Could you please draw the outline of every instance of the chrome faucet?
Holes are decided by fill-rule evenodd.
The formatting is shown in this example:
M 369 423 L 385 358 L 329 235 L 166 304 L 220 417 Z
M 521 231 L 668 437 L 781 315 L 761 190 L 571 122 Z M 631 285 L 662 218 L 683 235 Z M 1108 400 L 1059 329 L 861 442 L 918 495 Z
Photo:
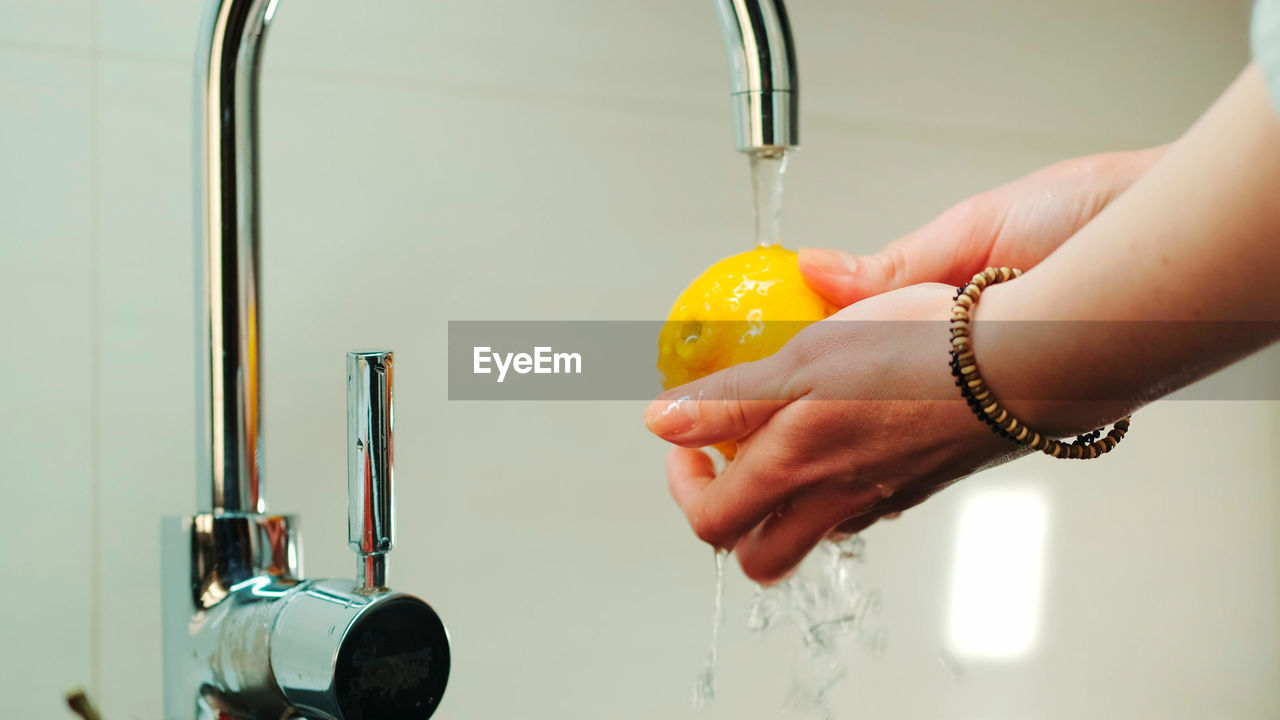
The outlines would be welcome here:
M 737 149 L 746 153 L 777 156 L 799 145 L 797 64 L 789 20 L 782 0 L 715 0 L 730 65 L 734 136 Z
M 196 129 L 197 247 L 198 407 L 197 515 L 166 520 L 163 530 L 165 720 L 302 717 L 341 720 L 429 718 L 440 703 L 448 681 L 451 659 L 447 630 L 434 610 L 419 598 L 387 589 L 386 559 L 393 543 L 393 354 L 385 351 L 352 352 L 347 356 L 349 544 L 358 556 L 353 580 L 304 580 L 296 519 L 266 512 L 261 451 L 257 114 L 258 71 L 264 34 L 277 0 L 209 0 L 202 26 L 197 66 Z
M 299 542 L 293 518 L 262 513 L 209 512 L 167 521 L 165 548 L 165 720 L 302 717 L 343 720 L 430 718 L 442 699 L 452 660 L 446 629 L 432 608 L 417 598 L 387 589 L 386 560 L 393 543 L 394 365 L 392 352 L 372 350 L 347 353 L 348 541 L 357 556 L 355 580 L 302 581 Z
M 393 543 L 393 355 L 386 351 L 354 351 L 347 356 L 349 544 L 358 556 L 353 580 L 303 580 L 297 519 L 266 511 L 262 453 L 258 156 L 258 73 L 265 34 L 278 0 L 207 0 L 197 56 L 196 100 L 197 402 L 197 515 L 166 519 L 162 530 L 165 720 L 307 717 L 322 720 L 388 720 L 429 718 L 442 700 L 452 660 L 447 632 L 435 610 L 417 597 L 388 590 L 386 560 Z M 716 0 L 731 66 L 735 143 L 743 152 L 775 154 L 797 144 L 796 70 L 789 25 L 782 0 Z

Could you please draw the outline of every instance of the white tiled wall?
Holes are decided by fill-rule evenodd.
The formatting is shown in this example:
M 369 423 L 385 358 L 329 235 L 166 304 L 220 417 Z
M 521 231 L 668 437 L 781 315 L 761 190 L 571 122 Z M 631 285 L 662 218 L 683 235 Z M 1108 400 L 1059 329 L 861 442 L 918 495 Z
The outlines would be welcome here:
M 725 64 L 711 7 L 677 0 L 638 3 L 284 0 L 272 25 L 264 69 L 265 385 L 270 507 L 304 516 L 309 575 L 345 575 L 342 353 L 355 346 L 388 345 L 398 352 L 399 541 L 393 579 L 434 603 L 451 627 L 457 660 L 441 718 L 694 718 L 687 696 L 707 643 L 711 554 L 695 542 L 666 496 L 661 446 L 639 427 L 640 403 L 448 403 L 444 379 L 446 319 L 658 319 L 693 270 L 748 243 L 750 223 L 745 162 L 730 150 Z M 0 554 L 15 590 L 1 595 L 0 654 L 0 696 L 12 717 L 61 718 L 60 691 L 83 682 L 111 720 L 159 716 L 158 518 L 193 509 L 190 64 L 200 2 L 116 0 L 53 3 L 0 0 L 0 337 L 0 444 L 7 508 Z M 851 673 L 835 694 L 840 717 L 961 718 L 1271 718 L 1280 708 L 1277 404 L 1168 402 L 1143 411 L 1123 451 L 1087 468 L 1031 458 L 972 480 L 868 535 L 867 579 L 882 588 L 889 647 L 880 659 L 850 649 Z M 791 161 L 784 232 L 790 243 L 869 251 L 965 196 L 1072 154 L 1161 143 L 1185 128 L 1244 63 L 1247 3 L 1137 0 L 1068 3 L 938 0 L 791 1 L 804 90 L 804 149 Z M 944 666 L 945 614 L 957 508 L 969 493 L 1010 484 L 1042 487 L 1049 500 L 1048 565 L 1039 639 L 1032 654 L 1015 662 Z M 731 575 L 721 698 L 703 717 L 776 716 L 792 665 L 783 643 L 755 643 L 742 628 L 750 588 Z
M 52 717 L 65 686 L 91 681 L 94 644 L 96 591 L 91 581 L 98 557 L 93 464 L 95 421 L 99 408 L 93 388 L 97 353 L 94 322 L 92 135 L 92 64 L 82 55 L 0 51 L 0 160 L 0 314 L 0 442 L 4 495 L 0 558 L 9 589 L 0 593 L 0 661 L 0 695 L 17 703 L 15 711 Z

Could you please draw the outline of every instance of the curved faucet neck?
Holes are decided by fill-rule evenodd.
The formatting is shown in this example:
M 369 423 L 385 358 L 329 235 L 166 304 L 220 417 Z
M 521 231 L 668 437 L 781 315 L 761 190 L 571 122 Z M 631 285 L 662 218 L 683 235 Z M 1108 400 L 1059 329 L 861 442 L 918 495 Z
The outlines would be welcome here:
M 798 79 L 794 45 L 789 20 L 782 0 L 715 0 L 730 65 L 735 143 L 738 150 L 751 153 L 778 154 L 799 145 L 798 102 Z
M 265 511 L 262 465 L 260 302 L 257 126 L 258 70 L 265 31 L 275 8 L 276 0 L 210 0 L 206 6 L 196 64 L 195 128 L 197 287 L 197 509 L 217 513 L 259 513 Z

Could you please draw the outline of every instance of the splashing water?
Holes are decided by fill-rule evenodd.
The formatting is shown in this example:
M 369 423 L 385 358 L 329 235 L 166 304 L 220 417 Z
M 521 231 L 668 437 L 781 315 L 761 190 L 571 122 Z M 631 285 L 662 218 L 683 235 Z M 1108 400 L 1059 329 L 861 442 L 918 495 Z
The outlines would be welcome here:
M 753 634 L 761 635 L 788 623 L 799 632 L 801 647 L 794 668 L 792 684 L 785 703 L 789 709 L 817 713 L 828 720 L 834 717 L 827 695 L 848 670 L 839 657 L 840 641 L 849 636 L 860 641 L 875 655 L 881 655 L 885 644 L 885 634 L 879 623 L 880 597 L 878 592 L 864 587 L 857 573 L 865 542 L 857 535 L 844 540 L 823 542 L 812 561 L 806 562 L 795 576 L 775 586 L 757 588 L 747 625 Z
M 845 675 L 847 670 L 839 655 L 841 641 L 851 638 L 859 642 L 875 656 L 882 654 L 885 646 L 885 634 L 880 622 L 880 597 L 878 592 L 864 587 L 858 572 L 865 544 L 861 537 L 855 535 L 844 540 L 824 542 L 790 579 L 770 587 L 756 586 L 747 622 L 748 630 L 758 637 L 788 626 L 796 631 L 800 641 L 791 683 L 784 704 L 787 709 L 804 713 L 814 713 L 827 720 L 835 717 L 827 694 Z M 716 555 L 716 582 L 711 645 L 704 668 L 695 679 L 693 707 L 700 708 L 715 699 L 718 640 L 723 621 L 724 561 L 729 552 L 720 550 Z
M 729 550 L 716 550 L 715 555 L 716 578 L 710 647 L 704 667 L 695 680 L 693 691 L 693 704 L 695 708 L 700 708 L 715 699 L 716 681 L 716 673 L 718 661 L 718 648 L 720 628 L 723 624 L 724 562 L 729 553 Z
M 755 222 L 757 246 L 767 246 L 779 244 L 781 236 L 782 185 L 788 156 L 783 148 L 770 147 L 751 152 L 750 159 L 756 217 Z

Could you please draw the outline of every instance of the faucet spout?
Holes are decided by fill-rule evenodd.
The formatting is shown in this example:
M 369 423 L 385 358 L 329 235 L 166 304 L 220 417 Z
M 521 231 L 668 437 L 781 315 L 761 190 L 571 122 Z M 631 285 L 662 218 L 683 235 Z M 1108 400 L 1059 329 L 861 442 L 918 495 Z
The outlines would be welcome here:
M 782 0 L 715 0 L 730 65 L 735 144 L 739 151 L 755 154 L 778 155 L 799 145 L 797 64 L 789 20 Z
M 221 514 L 265 512 L 261 426 L 260 266 L 257 139 L 258 71 L 264 35 L 276 7 L 276 0 L 214 0 L 206 5 L 196 61 L 196 131 L 195 154 L 197 291 L 197 510 Z

